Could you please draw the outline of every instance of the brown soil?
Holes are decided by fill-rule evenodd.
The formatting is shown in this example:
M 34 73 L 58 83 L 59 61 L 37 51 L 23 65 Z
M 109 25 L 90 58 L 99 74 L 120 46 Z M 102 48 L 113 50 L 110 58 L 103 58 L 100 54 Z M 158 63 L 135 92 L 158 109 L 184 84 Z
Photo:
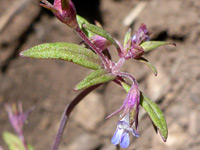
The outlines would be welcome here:
M 148 149 L 158 150 L 162 149 L 179 150 L 196 150 L 200 149 L 200 130 L 199 126 L 200 122 L 200 91 L 200 60 L 200 1 L 196 0 L 149 0 L 147 5 L 137 17 L 132 26 L 133 30 L 137 30 L 141 23 L 145 23 L 152 34 L 152 39 L 157 40 L 174 41 L 177 45 L 176 47 L 170 46 L 163 47 L 144 55 L 158 68 L 158 76 L 154 77 L 152 73 L 147 67 L 142 64 L 132 61 L 126 63 L 123 70 L 132 73 L 139 82 L 141 90 L 156 101 L 165 114 L 169 130 L 168 142 L 163 143 L 159 135 L 155 133 L 149 117 L 145 115 L 139 120 L 139 138 L 131 138 L 131 143 L 129 149 L 145 150 Z M 13 131 L 9 125 L 7 115 L 3 108 L 3 104 L 15 101 L 22 101 L 25 111 L 32 106 L 36 107 L 35 111 L 30 115 L 28 124 L 25 127 L 25 134 L 28 142 L 35 147 L 36 150 L 45 150 L 50 149 L 57 130 L 59 125 L 59 120 L 64 109 L 67 105 L 78 93 L 73 91 L 73 87 L 86 75 L 91 71 L 79 66 L 68 62 L 51 60 L 40 60 L 20 58 L 19 52 L 41 43 L 50 42 L 64 42 L 79 43 L 80 39 L 73 31 L 53 17 L 51 13 L 43 9 L 38 5 L 38 1 L 30 0 L 17 14 L 12 17 L 0 34 L 0 136 L 4 130 Z M 105 121 L 103 118 L 121 106 L 127 94 L 119 87 L 112 83 L 110 83 L 101 87 L 85 98 L 73 112 L 68 124 L 59 150 L 104 150 L 117 149 L 109 142 L 116 128 L 117 116 Z M 138 0 L 108 0 L 94 1 L 90 4 L 89 0 L 84 2 L 90 6 L 82 4 L 76 0 L 75 3 L 79 14 L 91 20 L 97 19 L 101 22 L 106 30 L 122 43 L 124 35 L 128 28 L 122 24 L 123 20 L 130 12 L 137 5 L 142 1 Z M 15 0 L 4 0 L 0 6 L 0 19 L 7 11 L 11 10 L 12 4 L 14 5 Z M 0 144 L 7 149 L 1 138 Z M 118 58 L 114 56 L 114 61 Z

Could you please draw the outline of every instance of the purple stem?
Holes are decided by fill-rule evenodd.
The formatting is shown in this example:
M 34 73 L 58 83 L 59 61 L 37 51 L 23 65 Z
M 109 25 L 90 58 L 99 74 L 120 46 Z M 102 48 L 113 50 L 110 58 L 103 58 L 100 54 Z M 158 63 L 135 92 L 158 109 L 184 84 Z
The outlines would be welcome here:
M 83 31 L 79 28 L 75 29 L 75 30 L 82 39 L 97 53 L 95 54 L 98 54 L 102 61 L 105 68 L 110 72 L 109 62 L 108 61 L 100 50 L 90 41 Z
M 28 149 L 25 138 L 24 137 L 23 133 L 22 132 L 19 136 L 19 137 L 21 140 L 25 149 L 25 150 L 29 150 Z
M 52 150 L 58 150 L 58 148 L 60 144 L 60 142 L 62 138 L 63 133 L 67 123 L 69 117 L 72 111 L 79 102 L 88 94 L 95 89 L 101 85 L 103 84 L 99 84 L 88 88 L 80 93 L 79 95 L 75 97 L 75 99 L 71 101 L 71 102 L 66 108 L 63 113 L 60 124 L 57 134 L 55 139 L 54 144 L 52 148 Z
M 125 62 L 125 58 L 123 57 L 121 57 L 116 64 L 112 69 L 113 74 L 115 72 L 119 72 L 120 69 Z
M 134 85 L 135 83 L 138 87 L 138 84 L 136 80 L 131 74 L 124 72 L 115 72 L 115 75 L 117 75 L 121 77 L 126 77 L 130 79 L 133 83 Z

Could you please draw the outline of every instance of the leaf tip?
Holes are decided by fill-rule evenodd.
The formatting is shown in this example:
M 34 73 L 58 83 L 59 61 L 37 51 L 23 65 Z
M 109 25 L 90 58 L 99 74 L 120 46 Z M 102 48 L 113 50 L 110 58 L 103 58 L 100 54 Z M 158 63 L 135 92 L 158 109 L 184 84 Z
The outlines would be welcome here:
M 167 142 L 167 137 L 165 138 L 162 136 L 161 136 L 163 141 L 166 142 Z
M 25 50 L 19 53 L 20 58 L 21 57 L 26 57 L 25 53 L 24 55 L 25 51 Z
M 73 90 L 75 92 L 79 90 L 75 87 Z
M 161 137 L 164 142 L 167 142 L 168 133 L 167 131 L 166 135 L 163 135 L 159 129 L 159 133 Z
M 84 89 L 80 87 L 80 84 L 77 84 L 74 88 L 74 91 L 76 91 L 74 92 Z

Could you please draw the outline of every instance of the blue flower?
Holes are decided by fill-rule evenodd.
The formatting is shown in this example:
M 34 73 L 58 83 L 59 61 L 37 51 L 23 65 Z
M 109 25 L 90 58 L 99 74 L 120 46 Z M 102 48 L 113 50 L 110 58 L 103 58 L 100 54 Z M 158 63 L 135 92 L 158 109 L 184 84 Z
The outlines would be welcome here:
M 117 128 L 114 135 L 111 140 L 111 143 L 115 145 L 119 144 L 120 142 L 120 146 L 123 148 L 127 148 L 128 147 L 130 142 L 129 137 L 129 132 L 134 136 L 139 137 L 139 134 L 135 132 L 135 130 L 134 129 L 130 127 L 129 122 L 129 114 L 127 114 L 122 120 L 118 121 Z

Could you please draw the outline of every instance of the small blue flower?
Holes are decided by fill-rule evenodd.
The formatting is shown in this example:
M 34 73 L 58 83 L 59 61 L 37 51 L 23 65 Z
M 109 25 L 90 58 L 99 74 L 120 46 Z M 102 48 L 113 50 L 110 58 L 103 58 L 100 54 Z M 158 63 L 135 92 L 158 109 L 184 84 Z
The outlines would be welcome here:
M 111 143 L 115 145 L 119 144 L 120 142 L 120 146 L 123 148 L 127 148 L 128 147 L 130 142 L 129 137 L 129 132 L 134 136 L 139 137 L 139 134 L 135 132 L 135 130 L 130 127 L 129 124 L 129 114 L 127 114 L 123 119 L 118 122 L 117 127 L 117 128 L 114 135 L 111 140 Z

